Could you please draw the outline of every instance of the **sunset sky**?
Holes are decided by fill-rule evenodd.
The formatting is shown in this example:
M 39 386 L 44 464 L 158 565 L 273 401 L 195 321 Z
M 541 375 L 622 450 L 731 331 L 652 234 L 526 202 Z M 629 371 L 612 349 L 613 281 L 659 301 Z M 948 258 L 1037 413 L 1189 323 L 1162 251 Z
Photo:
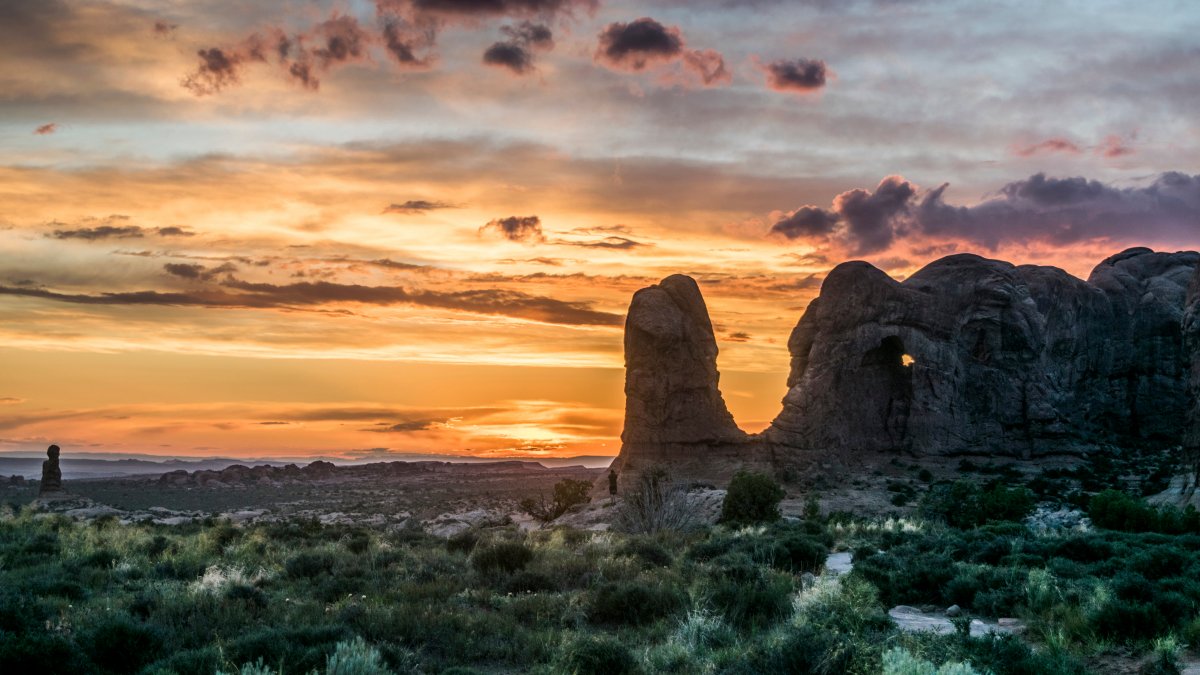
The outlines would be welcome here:
M 1020 263 L 1052 264 L 1083 277 L 1104 257 L 1135 244 L 1172 251 L 1200 247 L 1200 5 L 1186 1 L 1056 3 L 929 0 L 657 0 L 422 0 L 245 2 L 232 0 L 4 0 L 0 13 L 0 451 L 82 451 L 197 456 L 376 458 L 414 451 L 489 456 L 616 454 L 622 418 L 622 322 L 632 292 L 677 271 L 697 277 L 717 327 L 723 392 L 742 428 L 758 432 L 778 410 L 788 367 L 787 336 L 831 267 L 846 259 L 866 259 L 899 279 L 947 253 L 968 251 Z

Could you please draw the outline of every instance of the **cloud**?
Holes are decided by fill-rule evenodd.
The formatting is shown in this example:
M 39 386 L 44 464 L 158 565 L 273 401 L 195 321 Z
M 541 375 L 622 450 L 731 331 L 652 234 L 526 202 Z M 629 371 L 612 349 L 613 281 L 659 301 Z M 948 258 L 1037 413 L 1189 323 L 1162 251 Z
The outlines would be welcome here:
M 487 231 L 492 231 L 511 241 L 543 241 L 544 237 L 539 216 L 534 215 L 521 217 L 515 216 L 492 220 L 480 228 L 480 233 Z
M 819 237 L 828 235 L 833 231 L 839 220 L 838 214 L 813 206 L 803 206 L 775 223 L 771 229 L 771 233 L 780 234 L 790 239 Z
M 1108 158 L 1113 158 L 1130 155 L 1136 152 L 1134 148 L 1126 143 L 1126 141 L 1119 136 L 1115 135 L 1108 135 L 1097 148 L 1096 152 L 1101 155 Z
M 195 236 L 194 232 L 178 226 L 169 226 L 157 228 L 156 233 L 158 236 L 167 237 L 175 236 L 190 237 Z
M 614 69 L 636 72 L 656 64 L 674 61 L 683 54 L 684 44 L 683 37 L 677 27 L 668 27 L 649 17 L 644 17 L 628 23 L 615 22 L 608 25 L 599 35 L 599 44 L 594 57 L 596 61 Z
M 177 29 L 179 25 L 163 20 L 157 20 L 152 24 L 152 29 L 155 35 L 162 37 L 168 37 L 173 35 Z
M 172 237 L 179 236 L 188 237 L 195 236 L 195 233 L 178 226 L 172 226 L 157 228 L 145 228 L 134 225 L 115 225 L 111 223 L 129 221 L 129 216 L 113 215 L 102 219 L 85 218 L 83 223 L 92 222 L 101 222 L 105 224 L 93 226 L 76 226 L 71 228 L 57 229 L 45 236 L 57 239 L 76 239 L 90 241 L 110 239 L 142 238 L 148 235 L 156 235 L 162 237 Z
M 1078 154 L 1082 151 L 1079 146 L 1073 142 L 1069 140 L 1061 138 L 1052 138 L 1035 144 L 1014 149 L 1014 154 L 1023 157 L 1028 157 L 1044 153 L 1061 153 Z
M 384 215 L 393 213 L 407 215 L 419 215 L 431 210 L 454 208 L 451 204 L 445 202 L 424 200 L 419 199 L 417 200 L 409 200 L 402 203 L 392 203 L 383 210 Z
M 559 244 L 590 248 L 627 250 L 651 245 L 624 237 L 618 236 L 610 236 L 603 239 L 594 241 L 562 241 L 554 242 Z
M 577 9 L 594 10 L 598 3 L 598 0 L 411 0 L 411 7 L 418 12 L 440 15 L 444 17 L 516 16 L 539 16 L 552 17 L 564 13 L 571 14 Z M 393 2 L 380 4 L 394 6 L 402 3 Z
M 1082 177 L 1054 178 L 1041 173 L 1005 185 L 993 196 L 973 206 L 953 206 L 944 200 L 949 183 L 919 194 L 917 187 L 899 176 L 889 176 L 872 192 L 858 188 L 836 196 L 830 209 L 807 205 L 787 215 L 771 228 L 771 233 L 815 243 L 840 245 L 855 256 L 886 250 L 898 237 L 919 238 L 929 241 L 960 240 L 991 249 L 1005 243 L 1039 241 L 1060 245 L 1092 241 L 1181 245 L 1194 242 L 1200 229 L 1200 176 L 1167 171 L 1141 187 L 1117 187 Z
M 248 55 L 240 51 L 236 51 L 214 47 L 198 50 L 197 54 L 200 60 L 196 70 L 182 79 L 180 84 L 197 96 L 202 96 L 214 94 L 240 82 L 240 70 Z
M 679 27 L 665 25 L 649 17 L 644 17 L 628 23 L 615 22 L 608 25 L 598 36 L 598 46 L 593 58 L 597 62 L 613 70 L 628 72 L 640 72 L 648 69 L 673 63 L 680 63 L 680 70 L 663 78 L 666 83 L 689 86 L 687 74 L 694 77 L 705 87 L 725 85 L 733 80 L 721 53 L 712 49 L 697 50 L 688 48 Z
M 272 59 L 294 80 L 307 89 L 318 90 L 320 83 L 318 76 L 339 64 L 366 60 L 368 47 L 379 39 L 364 29 L 353 16 L 335 13 L 330 18 L 317 24 L 307 31 L 289 36 L 280 28 L 275 27 L 253 34 L 234 47 L 215 47 L 198 50 L 200 63 L 194 71 L 182 79 L 181 85 L 197 96 L 212 95 L 241 82 L 241 70 L 249 63 L 269 63 Z
M 899 176 L 888 176 L 882 180 L 873 193 L 862 188 L 843 192 L 834 198 L 831 210 L 810 205 L 799 208 L 774 224 L 769 232 L 782 235 L 790 239 L 837 239 L 855 256 L 885 250 L 892 242 L 896 233 L 896 218 L 907 212 L 911 200 L 916 194 L 916 187 Z
M 189 263 L 164 263 L 164 271 L 171 275 L 185 279 L 209 281 L 223 274 L 232 273 L 239 270 L 233 263 L 226 262 L 216 267 L 208 268 L 201 264 Z
M 689 50 L 684 53 L 682 59 L 685 67 L 697 75 L 705 86 L 714 86 L 728 84 L 732 81 L 732 75 L 727 69 L 723 55 L 718 51 L 711 49 L 703 50 Z
M 124 305 L 179 306 L 222 308 L 305 308 L 350 303 L 383 306 L 410 305 L 488 315 L 500 315 L 546 323 L 569 325 L 618 326 L 624 321 L 622 316 L 593 309 L 591 303 L 566 301 L 500 289 L 449 291 L 411 290 L 396 286 L 368 286 L 320 281 L 280 285 L 248 282 L 229 277 L 216 288 L 204 288 L 187 292 L 164 292 L 153 290 L 126 292 L 108 292 L 94 295 L 61 293 L 39 288 L 0 286 L 0 295 L 27 297 L 85 305 Z
M 34 135 L 48 135 L 53 134 L 57 131 L 58 127 L 57 123 L 49 123 L 38 126 L 33 132 Z
M 726 337 L 726 341 L 733 342 L 749 342 L 752 336 L 748 333 L 739 331 L 730 333 Z
M 144 236 L 143 228 L 136 226 L 120 226 L 102 225 L 102 226 L 60 230 L 55 230 L 50 236 L 57 239 L 71 239 L 94 240 L 113 238 L 140 238 Z
M 14 405 L 22 403 L 26 400 L 25 399 L 16 397 L 7 397 L 0 397 L 0 405 Z
M 417 431 L 423 431 L 435 429 L 445 425 L 449 420 L 449 418 L 433 418 L 429 419 L 419 419 L 406 421 L 392 424 L 382 423 L 373 428 L 362 429 L 366 431 L 380 433 L 405 433 Z
M 823 60 L 801 58 L 792 60 L 777 60 L 760 66 L 767 75 L 767 83 L 769 88 L 777 91 L 807 93 L 818 91 L 826 85 L 829 74 L 826 64 Z
M 533 59 L 535 51 L 548 51 L 554 47 L 552 30 L 548 27 L 526 21 L 514 26 L 505 26 L 500 30 L 509 37 L 507 41 L 496 42 L 485 51 L 482 59 L 485 64 L 507 68 L 519 76 L 535 70 Z

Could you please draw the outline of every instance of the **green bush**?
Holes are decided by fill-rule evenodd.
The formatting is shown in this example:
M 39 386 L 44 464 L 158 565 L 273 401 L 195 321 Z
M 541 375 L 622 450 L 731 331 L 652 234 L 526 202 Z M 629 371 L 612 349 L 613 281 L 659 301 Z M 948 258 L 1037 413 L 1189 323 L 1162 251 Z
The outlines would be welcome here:
M 326 658 L 325 675 L 391 675 L 391 671 L 385 667 L 379 651 L 365 642 L 361 637 L 356 637 L 351 641 L 338 642 L 333 653 Z
M 284 571 L 289 578 L 298 579 L 309 579 L 332 572 L 335 562 L 334 556 L 327 552 L 320 551 L 316 552 L 303 552 L 287 559 L 284 564 Z
M 503 541 L 477 547 L 471 555 L 471 563 L 476 570 L 482 573 L 494 573 L 498 571 L 507 573 L 511 573 L 522 569 L 531 562 L 534 556 L 533 551 L 523 543 L 507 541 Z
M 680 612 L 686 604 L 686 596 L 679 590 L 666 584 L 654 584 L 638 581 L 607 582 L 599 586 L 594 592 L 588 611 L 588 619 L 594 623 L 616 625 L 614 624 L 644 625 Z
M 520 504 L 523 511 L 543 522 L 550 522 L 561 516 L 574 507 L 589 502 L 592 485 L 590 481 L 566 478 L 554 484 L 552 499 L 548 500 L 543 496 L 523 499 Z
M 779 504 L 785 495 L 783 488 L 771 477 L 762 473 L 742 470 L 736 473 L 729 484 L 722 506 L 720 522 L 737 526 L 773 522 L 780 518 Z
M 705 587 L 704 595 L 714 609 L 720 612 L 730 624 L 742 629 L 752 629 L 765 627 L 780 621 L 791 609 L 795 584 L 792 577 L 757 566 L 746 555 L 732 554 L 714 560 L 716 564 Z
M 1142 500 L 1120 491 L 1110 489 L 1093 496 L 1088 505 L 1088 514 L 1095 526 L 1103 528 L 1127 532 L 1180 534 L 1200 531 L 1200 514 L 1190 505 L 1185 512 L 1169 506 L 1155 507 Z
M 985 490 L 971 480 L 961 479 L 952 483 L 934 486 L 922 499 L 921 510 L 925 515 L 942 520 L 954 527 L 966 529 L 997 521 L 1020 521 L 1032 512 L 1035 504 L 1033 493 L 1024 487 L 1007 487 L 997 482 Z
M 674 560 L 670 552 L 655 540 L 644 536 L 634 536 L 627 539 L 617 547 L 617 554 L 638 558 L 646 567 L 669 567 Z
M 155 627 L 137 622 L 123 615 L 116 615 L 101 620 L 84 635 L 82 641 L 87 652 L 95 663 L 107 671 L 119 673 L 136 672 L 143 666 L 155 660 L 165 647 L 162 632 Z
M 580 637 L 570 642 L 564 650 L 561 662 L 562 670 L 571 675 L 633 675 L 639 672 L 638 664 L 631 651 L 617 638 L 605 635 L 592 635 Z

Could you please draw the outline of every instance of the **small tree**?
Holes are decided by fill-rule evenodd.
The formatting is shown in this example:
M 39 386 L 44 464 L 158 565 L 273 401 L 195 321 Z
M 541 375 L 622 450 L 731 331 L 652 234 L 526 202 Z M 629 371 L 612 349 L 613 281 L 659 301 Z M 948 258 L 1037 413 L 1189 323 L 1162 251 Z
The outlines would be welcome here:
M 783 488 L 772 478 L 764 473 L 742 470 L 734 475 L 729 485 L 722 507 L 720 522 L 733 525 L 744 525 L 771 522 L 780 519 L 779 504 L 785 494 Z
M 548 523 L 558 518 L 577 505 L 584 504 L 590 501 L 589 494 L 593 485 L 587 480 L 564 479 L 555 484 L 552 498 L 548 500 L 543 494 L 535 498 L 527 498 L 521 501 L 520 505 L 523 511 L 544 523 Z

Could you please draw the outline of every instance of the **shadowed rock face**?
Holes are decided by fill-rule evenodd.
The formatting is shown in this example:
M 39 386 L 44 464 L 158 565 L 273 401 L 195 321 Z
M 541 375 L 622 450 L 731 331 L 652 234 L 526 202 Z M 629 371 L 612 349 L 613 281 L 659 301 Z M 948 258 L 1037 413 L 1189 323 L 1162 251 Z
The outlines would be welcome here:
M 745 438 L 733 423 L 718 391 L 711 325 L 694 281 L 678 275 L 635 295 L 627 324 L 627 412 L 622 459 L 672 456 L 684 444 L 689 458 L 702 457 L 709 447 L 755 457 L 773 456 L 776 462 L 898 452 L 927 456 L 976 454 L 1020 457 L 1085 452 L 1110 444 L 1149 443 L 1174 446 L 1182 441 L 1195 394 L 1192 373 L 1200 335 L 1199 279 L 1200 254 L 1129 249 L 1098 264 L 1086 283 L 1054 267 L 1018 266 L 973 255 L 955 255 L 936 261 L 901 283 L 865 262 L 849 262 L 834 268 L 790 337 L 791 368 L 782 411 L 764 434 Z
M 736 456 L 737 448 L 749 439 L 737 426 L 721 395 L 716 360 L 718 351 L 707 309 L 696 282 L 688 276 L 672 275 L 658 284 L 638 291 L 631 302 L 625 327 L 626 407 L 622 457 L 639 457 L 645 463 L 677 463 L 715 460 L 721 455 Z
M 1191 355 L 1190 389 L 1191 395 L 1190 425 L 1186 431 L 1184 442 L 1194 459 L 1200 456 L 1200 267 L 1198 267 L 1191 281 L 1187 305 L 1183 320 L 1183 333 L 1186 349 Z

